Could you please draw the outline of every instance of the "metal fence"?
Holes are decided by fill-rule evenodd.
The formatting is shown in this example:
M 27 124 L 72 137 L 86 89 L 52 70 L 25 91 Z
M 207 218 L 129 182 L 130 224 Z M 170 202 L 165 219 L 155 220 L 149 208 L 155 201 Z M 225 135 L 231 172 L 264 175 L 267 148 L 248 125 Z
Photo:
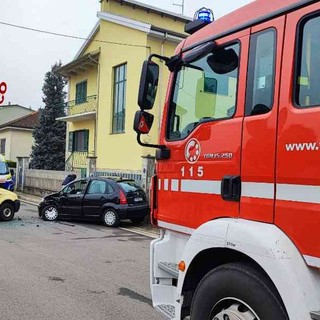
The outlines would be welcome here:
M 126 179 L 130 179 L 135 180 L 140 186 L 142 182 L 142 177 L 141 173 L 135 172 L 126 172 L 118 171 L 108 170 L 106 171 L 96 171 L 94 174 L 94 176 L 98 176 L 115 177 L 120 177 Z

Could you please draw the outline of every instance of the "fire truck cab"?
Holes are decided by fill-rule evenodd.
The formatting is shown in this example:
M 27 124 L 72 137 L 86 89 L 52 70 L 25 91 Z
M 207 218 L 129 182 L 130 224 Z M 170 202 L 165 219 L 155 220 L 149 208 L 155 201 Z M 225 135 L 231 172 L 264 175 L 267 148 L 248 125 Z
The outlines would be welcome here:
M 256 1 L 201 28 L 196 24 L 192 34 L 179 45 L 174 56 L 169 58 L 151 55 L 143 67 L 138 102 L 141 110 L 136 113 L 134 128 L 138 134 L 138 141 L 141 145 L 157 148 L 156 174 L 152 181 L 151 195 L 152 221 L 161 228 L 161 237 L 151 242 L 150 261 L 150 281 L 154 307 L 168 319 L 183 319 L 190 316 L 191 320 L 295 320 L 320 319 L 320 244 L 318 231 L 320 226 L 320 2 L 307 0 Z M 150 145 L 142 142 L 141 135 L 148 133 L 153 122 L 152 109 L 157 89 L 159 69 L 155 58 L 161 58 L 171 71 L 163 113 L 159 145 Z

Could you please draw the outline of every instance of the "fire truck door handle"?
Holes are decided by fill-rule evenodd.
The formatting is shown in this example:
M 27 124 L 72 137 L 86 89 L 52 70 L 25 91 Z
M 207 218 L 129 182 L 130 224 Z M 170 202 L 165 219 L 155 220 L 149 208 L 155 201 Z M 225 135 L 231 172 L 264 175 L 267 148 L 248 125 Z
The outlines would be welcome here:
M 240 201 L 241 191 L 241 180 L 240 176 L 225 176 L 222 180 L 221 187 L 221 195 L 224 200 L 229 201 L 235 201 L 239 202 Z

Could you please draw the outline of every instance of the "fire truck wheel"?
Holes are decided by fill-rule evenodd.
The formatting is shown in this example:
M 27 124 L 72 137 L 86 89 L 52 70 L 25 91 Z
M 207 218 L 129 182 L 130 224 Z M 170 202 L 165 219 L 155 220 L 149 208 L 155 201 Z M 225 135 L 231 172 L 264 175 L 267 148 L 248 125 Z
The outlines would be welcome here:
M 284 320 L 288 320 L 286 312 L 279 296 L 272 284 L 265 276 L 248 264 L 242 263 L 230 263 L 216 268 L 208 273 L 201 281 L 197 288 L 192 301 L 191 310 L 191 320 L 221 320 L 232 319 L 255 320 L 267 320 L 271 319 Z
M 0 220 L 7 221 L 11 221 L 13 218 L 15 213 L 14 211 L 14 207 L 9 203 L 5 203 L 0 206 Z

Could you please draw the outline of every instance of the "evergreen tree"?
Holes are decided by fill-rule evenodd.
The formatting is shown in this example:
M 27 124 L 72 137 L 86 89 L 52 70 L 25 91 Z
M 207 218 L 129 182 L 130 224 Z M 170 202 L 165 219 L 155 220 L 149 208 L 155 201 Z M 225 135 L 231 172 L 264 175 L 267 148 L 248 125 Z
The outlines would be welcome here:
M 64 88 L 67 81 L 55 71 L 61 66 L 61 61 L 52 66 L 51 71 L 46 73 L 42 90 L 43 92 L 43 100 L 45 107 L 40 112 L 39 124 L 34 130 L 33 135 L 35 143 L 32 149 L 30 166 L 35 169 L 56 170 L 65 170 L 65 165 L 66 123 L 61 121 L 56 121 L 56 118 L 64 116 L 64 102 L 66 95 Z

